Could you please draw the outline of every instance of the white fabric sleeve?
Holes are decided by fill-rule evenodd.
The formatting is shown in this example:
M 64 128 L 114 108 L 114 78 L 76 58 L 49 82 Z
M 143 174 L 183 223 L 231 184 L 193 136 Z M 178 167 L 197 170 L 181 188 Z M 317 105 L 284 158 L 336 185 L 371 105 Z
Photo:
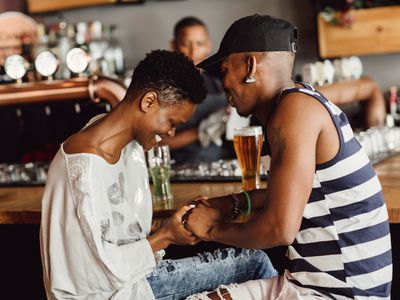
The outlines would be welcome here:
M 93 198 L 95 185 L 93 174 L 98 174 L 105 170 L 94 170 L 92 165 L 88 156 L 77 156 L 68 159 L 68 175 L 75 204 L 78 219 L 84 236 L 90 248 L 102 269 L 113 285 L 117 289 L 136 282 L 142 279 L 153 270 L 156 264 L 151 247 L 147 239 L 143 239 L 135 242 L 119 246 L 103 240 L 100 225 L 99 217 L 95 213 L 96 199 Z M 96 204 L 101 205 L 101 203 Z

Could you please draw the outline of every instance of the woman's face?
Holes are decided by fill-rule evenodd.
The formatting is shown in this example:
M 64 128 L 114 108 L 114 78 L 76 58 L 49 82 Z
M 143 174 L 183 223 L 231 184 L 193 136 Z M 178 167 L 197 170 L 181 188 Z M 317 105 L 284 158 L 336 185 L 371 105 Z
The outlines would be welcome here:
M 143 118 L 141 126 L 142 130 L 136 134 L 136 139 L 142 146 L 145 150 L 151 149 L 165 137 L 174 137 L 176 126 L 180 124 L 186 123 L 194 111 L 195 105 L 191 102 L 185 100 L 182 104 L 160 105 L 157 100 L 152 108 Z

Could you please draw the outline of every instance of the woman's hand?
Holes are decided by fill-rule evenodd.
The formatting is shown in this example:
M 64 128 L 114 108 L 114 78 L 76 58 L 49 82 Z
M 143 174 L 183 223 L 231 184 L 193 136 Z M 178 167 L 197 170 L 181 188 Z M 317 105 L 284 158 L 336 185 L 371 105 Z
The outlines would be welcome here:
M 199 242 L 199 239 L 195 236 L 183 226 L 182 221 L 183 216 L 193 208 L 193 206 L 185 205 L 174 214 L 170 219 L 163 229 L 165 229 L 167 237 L 171 243 L 178 244 L 186 244 L 193 245 Z
M 148 240 L 153 251 L 153 253 L 166 248 L 172 244 L 185 244 L 194 245 L 200 240 L 195 236 L 183 226 L 182 222 L 182 218 L 185 214 L 187 212 L 193 208 L 187 205 L 186 205 L 180 209 L 169 219 L 167 224 L 155 233 L 148 238 Z

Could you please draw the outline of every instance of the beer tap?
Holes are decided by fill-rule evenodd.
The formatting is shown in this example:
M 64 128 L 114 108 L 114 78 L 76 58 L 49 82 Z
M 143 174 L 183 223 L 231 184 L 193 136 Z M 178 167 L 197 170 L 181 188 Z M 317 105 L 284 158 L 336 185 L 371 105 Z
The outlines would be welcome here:
M 51 81 L 53 80 L 53 76 L 57 70 L 58 65 L 58 61 L 54 54 L 50 51 L 46 50 L 47 51 L 43 51 L 36 57 L 35 62 L 35 67 L 39 74 L 44 77 L 48 79 L 47 80 Z
M 45 112 L 46 116 L 49 116 L 47 117 L 51 116 L 51 110 L 49 105 L 46 105 L 45 108 Z
M 83 72 L 87 69 L 88 65 L 89 65 L 90 59 L 89 55 L 81 48 L 73 48 L 67 53 L 66 62 L 67 66 L 70 70 L 72 72 L 76 74 L 80 77 L 84 76 Z
M 25 59 L 22 56 L 15 54 L 8 57 L 7 58 L 5 62 L 4 68 L 6 73 L 11 79 L 16 80 L 17 84 L 21 84 L 22 83 L 22 79 L 25 75 L 27 70 L 26 63 Z
M 81 112 L 81 108 L 79 103 L 75 103 L 74 107 L 75 109 L 76 114 L 79 114 Z

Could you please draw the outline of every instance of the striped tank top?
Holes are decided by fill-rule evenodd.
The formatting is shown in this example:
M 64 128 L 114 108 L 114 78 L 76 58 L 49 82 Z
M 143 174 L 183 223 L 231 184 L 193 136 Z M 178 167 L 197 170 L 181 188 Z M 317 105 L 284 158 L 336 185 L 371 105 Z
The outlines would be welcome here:
M 300 229 L 296 236 L 295 241 L 287 248 L 287 266 L 285 273 L 293 283 L 301 287 L 313 289 L 334 299 L 390 299 L 390 292 L 392 276 L 392 263 L 391 244 L 387 210 L 383 197 L 381 186 L 376 174 L 364 150 L 354 137 L 353 133 L 346 116 L 341 110 L 308 84 L 300 83 L 303 87 L 285 90 L 282 95 L 294 92 L 304 93 L 319 101 L 328 111 L 337 129 L 340 139 L 340 148 L 338 154 L 331 160 L 325 163 L 316 165 L 312 190 L 304 211 Z M 270 154 L 268 141 L 265 137 L 265 154 Z

